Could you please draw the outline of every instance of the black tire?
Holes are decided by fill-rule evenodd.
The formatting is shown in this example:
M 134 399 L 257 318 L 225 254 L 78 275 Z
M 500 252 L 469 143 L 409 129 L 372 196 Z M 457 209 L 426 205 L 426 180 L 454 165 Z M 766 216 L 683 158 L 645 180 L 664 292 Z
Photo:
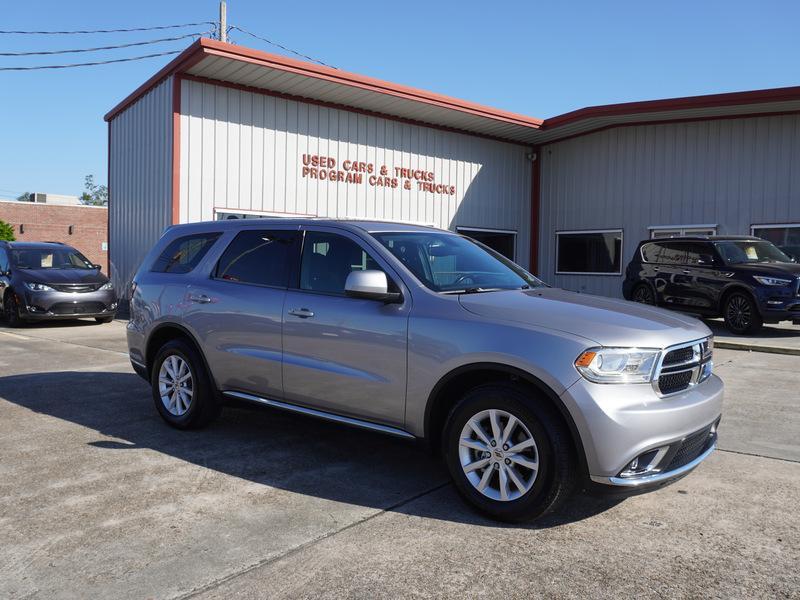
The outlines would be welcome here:
M 723 316 L 726 327 L 731 332 L 737 335 L 746 335 L 756 333 L 763 326 L 763 320 L 753 299 L 748 293 L 744 292 L 735 291 L 726 296 L 723 306 Z
M 110 317 L 95 317 L 96 322 L 98 323 L 105 324 L 113 322 L 114 318 L 113 316 L 108 316 Z
M 25 324 L 25 320 L 21 317 L 16 297 L 13 291 L 8 291 L 5 297 L 3 307 L 3 317 L 6 323 L 10 327 L 15 328 L 23 326 Z
M 649 305 L 656 305 L 656 301 L 655 294 L 651 286 L 646 284 L 639 284 L 633 289 L 631 297 L 632 301 Z
M 458 492 L 468 503 L 479 511 L 495 519 L 508 522 L 518 522 L 536 519 L 554 511 L 570 496 L 576 485 L 578 478 L 577 466 L 569 432 L 552 408 L 526 388 L 514 384 L 494 383 L 475 388 L 467 393 L 452 410 L 446 423 L 443 438 L 443 453 L 447 467 Z M 514 416 L 525 426 L 535 442 L 539 467 L 529 489 L 518 498 L 506 500 L 489 498 L 471 483 L 462 466 L 459 450 L 462 430 L 473 417 L 491 409 L 498 409 Z M 499 483 L 499 473 L 490 476 L 490 480 Z M 486 474 L 486 469 L 475 472 Z M 502 470 L 502 465 L 498 463 L 497 468 Z M 526 471 L 533 478 L 532 471 Z
M 222 408 L 222 403 L 209 375 L 202 358 L 194 347 L 182 339 L 175 339 L 166 343 L 159 349 L 153 362 L 151 373 L 151 386 L 153 398 L 156 408 L 163 419 L 170 425 L 179 429 L 194 429 L 206 426 L 218 417 Z M 183 414 L 173 414 L 168 408 L 162 398 L 159 386 L 159 376 L 163 362 L 172 357 L 176 357 L 187 364 L 189 369 L 192 392 L 188 408 Z

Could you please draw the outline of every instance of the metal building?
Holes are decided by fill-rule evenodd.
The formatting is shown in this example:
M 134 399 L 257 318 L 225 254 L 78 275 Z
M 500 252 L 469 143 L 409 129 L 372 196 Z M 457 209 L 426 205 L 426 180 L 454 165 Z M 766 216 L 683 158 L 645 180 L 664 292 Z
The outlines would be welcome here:
M 620 297 L 623 269 L 640 239 L 691 233 L 756 233 L 800 252 L 800 87 L 593 107 L 541 120 L 333 69 L 203 38 L 191 46 L 105 116 L 109 124 L 109 243 L 112 278 L 124 291 L 143 256 L 169 224 L 216 219 L 303 215 L 377 219 L 429 224 L 478 237 L 556 286 Z
M 105 116 L 109 122 L 110 256 L 114 283 L 124 290 L 143 257 L 167 225 L 177 223 L 230 218 L 307 215 L 423 223 L 470 233 L 527 266 L 530 258 L 532 168 L 531 139 L 541 121 L 446 97 L 202 38 Z

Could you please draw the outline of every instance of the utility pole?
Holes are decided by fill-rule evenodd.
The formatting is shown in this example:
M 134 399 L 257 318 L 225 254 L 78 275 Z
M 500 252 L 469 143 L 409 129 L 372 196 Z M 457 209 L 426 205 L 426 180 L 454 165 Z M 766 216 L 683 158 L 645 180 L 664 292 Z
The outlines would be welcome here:
M 225 0 L 221 0 L 219 6 L 219 40 L 223 42 L 227 42 L 227 13 L 226 2 Z

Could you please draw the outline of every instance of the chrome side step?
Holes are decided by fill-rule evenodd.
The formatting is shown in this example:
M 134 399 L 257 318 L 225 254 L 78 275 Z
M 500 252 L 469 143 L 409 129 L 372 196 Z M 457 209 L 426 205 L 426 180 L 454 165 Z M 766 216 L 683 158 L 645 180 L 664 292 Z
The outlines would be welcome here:
M 415 439 L 415 436 L 401 429 L 334 414 L 319 410 L 304 407 L 270 399 L 260 397 L 242 392 L 230 391 L 225 391 L 223 395 L 233 398 L 249 401 L 292 412 L 315 417 L 327 420 L 374 431 L 406 439 Z

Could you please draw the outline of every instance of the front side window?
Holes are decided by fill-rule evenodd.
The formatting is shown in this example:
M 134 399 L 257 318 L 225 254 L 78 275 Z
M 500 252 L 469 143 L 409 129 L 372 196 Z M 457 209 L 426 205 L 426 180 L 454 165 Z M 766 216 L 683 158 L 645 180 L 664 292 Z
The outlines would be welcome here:
M 5 249 L 0 248 L 0 273 L 4 273 L 9 270 L 9 264 L 7 255 Z
M 290 255 L 296 235 L 293 231 L 272 231 L 255 230 L 251 231 L 243 231 L 237 235 L 227 248 L 220 259 L 214 277 L 228 281 L 276 287 L 287 287 L 288 283 Z
M 196 267 L 221 234 L 216 232 L 185 236 L 173 240 L 155 261 L 151 270 L 155 272 L 184 274 L 189 272 Z
M 557 274 L 621 274 L 622 233 L 621 229 L 612 231 L 584 232 L 556 232 L 557 248 Z
M 303 245 L 300 274 L 300 288 L 304 290 L 343 295 L 345 291 L 345 283 L 348 275 L 354 270 L 382 270 L 378 264 L 359 244 L 341 235 L 321 232 L 307 231 Z
M 36 270 L 43 269 L 56 269 L 60 270 L 69 269 L 90 270 L 94 268 L 92 263 L 78 251 L 66 247 L 62 249 L 38 248 L 13 249 L 11 253 L 11 262 L 16 268 Z
M 766 241 L 721 241 L 714 244 L 727 265 L 762 263 L 788 263 L 792 262 L 791 258 L 771 243 Z
M 428 288 L 441 293 L 457 293 L 469 291 L 486 291 L 498 289 L 519 289 L 543 285 L 539 280 L 501 255 L 470 239 L 457 235 L 422 232 L 402 232 L 398 233 L 374 233 L 374 237 L 385 247 L 418 279 Z

